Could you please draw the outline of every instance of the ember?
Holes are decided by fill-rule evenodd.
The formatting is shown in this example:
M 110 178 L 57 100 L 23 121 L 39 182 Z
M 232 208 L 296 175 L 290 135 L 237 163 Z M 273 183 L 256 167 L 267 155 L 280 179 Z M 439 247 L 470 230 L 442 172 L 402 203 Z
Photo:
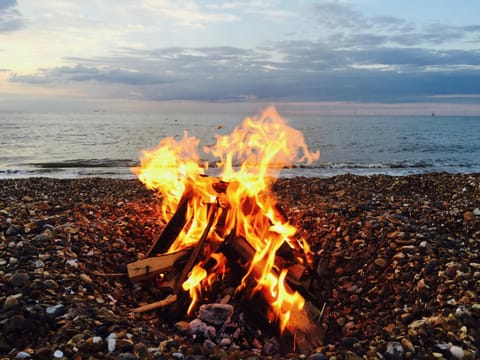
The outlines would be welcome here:
M 295 236 L 296 230 L 287 220 L 272 194 L 271 187 L 282 168 L 292 166 L 293 162 L 310 163 L 319 158 L 319 152 L 310 153 L 300 132 L 288 126 L 286 121 L 280 117 L 274 108 L 270 107 L 260 114 L 252 118 L 248 118 L 228 136 L 217 136 L 217 143 L 212 147 L 205 147 L 203 151 L 217 158 L 217 166 L 223 170 L 219 178 L 206 177 L 207 164 L 201 164 L 198 150 L 199 140 L 185 133 L 181 141 L 177 142 L 172 138 L 165 138 L 156 149 L 144 151 L 140 167 L 134 169 L 134 173 L 150 189 L 155 190 L 162 199 L 161 220 L 167 223 L 161 236 L 149 251 L 148 256 L 160 255 L 157 262 L 151 258 L 129 265 L 129 274 L 131 279 L 139 280 L 152 275 L 165 274 L 180 263 L 183 270 L 175 272 L 172 289 L 175 296 L 182 290 L 189 292 L 191 300 L 188 312 L 192 311 L 215 279 L 221 278 L 236 264 L 242 274 L 236 291 L 251 297 L 259 293 L 269 307 L 265 320 L 278 323 L 280 332 L 287 330 L 300 348 L 309 349 L 320 343 L 321 331 L 305 310 L 305 298 L 299 292 L 308 292 L 308 288 L 300 286 L 300 279 L 304 271 L 314 265 L 309 263 L 309 249 L 305 241 Z M 311 335 L 312 330 L 319 335 Z

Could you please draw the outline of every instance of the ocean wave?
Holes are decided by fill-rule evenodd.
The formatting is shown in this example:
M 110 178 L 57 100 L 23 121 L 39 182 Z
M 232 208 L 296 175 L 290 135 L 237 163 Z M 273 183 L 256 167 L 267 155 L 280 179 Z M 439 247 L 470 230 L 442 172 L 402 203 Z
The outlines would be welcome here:
M 44 169 L 50 169 L 73 168 L 102 168 L 125 167 L 129 167 L 138 166 L 139 162 L 134 160 L 128 159 L 76 159 L 74 160 L 57 161 L 49 162 L 44 162 L 32 163 L 26 164 L 34 167 Z

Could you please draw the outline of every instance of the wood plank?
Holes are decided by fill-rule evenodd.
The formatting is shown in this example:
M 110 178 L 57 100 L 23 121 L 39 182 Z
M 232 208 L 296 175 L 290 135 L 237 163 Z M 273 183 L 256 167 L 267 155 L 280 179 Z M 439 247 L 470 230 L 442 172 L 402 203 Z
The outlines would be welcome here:
M 165 273 L 174 269 L 176 265 L 187 259 L 192 249 L 188 250 L 184 250 L 173 253 L 165 254 L 140 260 L 127 264 L 127 270 L 130 281 L 137 282 L 151 278 L 161 273 Z

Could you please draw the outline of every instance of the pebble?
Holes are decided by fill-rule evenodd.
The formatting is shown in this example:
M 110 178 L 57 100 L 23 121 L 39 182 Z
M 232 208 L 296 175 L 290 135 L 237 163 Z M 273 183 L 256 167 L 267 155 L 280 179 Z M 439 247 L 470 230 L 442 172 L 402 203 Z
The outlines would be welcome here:
M 392 360 L 403 360 L 405 355 L 405 352 L 403 346 L 398 342 L 388 342 L 386 347 L 385 356 L 387 359 Z
M 21 351 L 17 353 L 16 358 L 21 359 L 27 359 L 31 357 L 32 356 L 28 353 L 24 351 Z
M 28 274 L 23 272 L 19 272 L 14 274 L 10 281 L 11 284 L 16 287 L 22 287 L 29 279 L 30 278 Z
M 117 360 L 138 360 L 138 357 L 133 354 L 129 352 L 124 352 L 126 353 L 121 353 L 117 356 Z
M 19 300 L 22 296 L 22 294 L 20 293 L 12 295 L 8 296 L 7 297 L 3 305 L 3 309 L 5 310 L 9 310 L 14 308 L 18 306 L 19 304 Z
M 214 325 L 221 325 L 227 321 L 233 314 L 233 306 L 229 304 L 215 303 L 209 304 L 204 304 L 200 306 L 198 317 L 201 320 L 207 323 Z
M 84 273 L 83 273 L 79 275 L 79 279 L 84 283 L 88 285 L 89 285 L 93 283 L 93 279 L 92 281 L 91 277 Z
M 462 360 L 464 358 L 465 354 L 464 350 L 460 347 L 455 345 L 452 345 L 449 350 L 451 354 L 454 358 L 458 360 Z

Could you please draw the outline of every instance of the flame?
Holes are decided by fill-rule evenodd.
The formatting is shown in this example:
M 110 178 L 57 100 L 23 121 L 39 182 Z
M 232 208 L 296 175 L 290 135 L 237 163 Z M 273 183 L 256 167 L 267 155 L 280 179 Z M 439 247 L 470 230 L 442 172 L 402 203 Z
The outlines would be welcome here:
M 187 215 L 188 223 L 168 251 L 174 251 L 195 246 L 208 222 L 208 205 L 217 202 L 221 206 L 215 217 L 208 240 L 214 243 L 220 243 L 230 234 L 246 239 L 256 252 L 249 264 L 249 268 L 239 287 L 245 287 L 246 281 L 253 276 L 256 282 L 253 291 L 267 291 L 282 331 L 288 322 L 292 307 L 303 308 L 304 300 L 300 294 L 289 290 L 284 282 L 288 271 L 275 269 L 275 253 L 284 243 L 304 251 L 309 251 L 306 241 L 293 239 L 297 229 L 288 223 L 278 209 L 277 202 L 272 194 L 271 187 L 283 167 L 291 167 L 294 162 L 311 163 L 319 158 L 319 152 L 310 152 L 301 132 L 288 126 L 286 120 L 281 118 L 274 107 L 269 107 L 258 115 L 246 118 L 230 135 L 216 136 L 216 145 L 202 149 L 217 160 L 216 166 L 222 169 L 221 176 L 217 179 L 205 176 L 206 165 L 201 165 L 198 150 L 199 140 L 185 133 L 181 141 L 177 142 L 172 138 L 165 138 L 156 149 L 143 151 L 140 166 L 132 170 L 149 189 L 155 189 L 162 198 L 162 215 L 165 222 L 170 219 L 182 196 L 189 195 Z M 189 312 L 200 297 L 202 287 L 206 287 L 216 275 L 225 272 L 226 262 L 224 258 L 215 258 L 217 264 L 207 272 L 200 263 L 196 265 L 183 285 L 184 290 L 189 291 L 192 299 Z M 220 191 L 217 186 L 221 181 L 227 184 Z M 210 257 L 219 256 L 211 252 Z

